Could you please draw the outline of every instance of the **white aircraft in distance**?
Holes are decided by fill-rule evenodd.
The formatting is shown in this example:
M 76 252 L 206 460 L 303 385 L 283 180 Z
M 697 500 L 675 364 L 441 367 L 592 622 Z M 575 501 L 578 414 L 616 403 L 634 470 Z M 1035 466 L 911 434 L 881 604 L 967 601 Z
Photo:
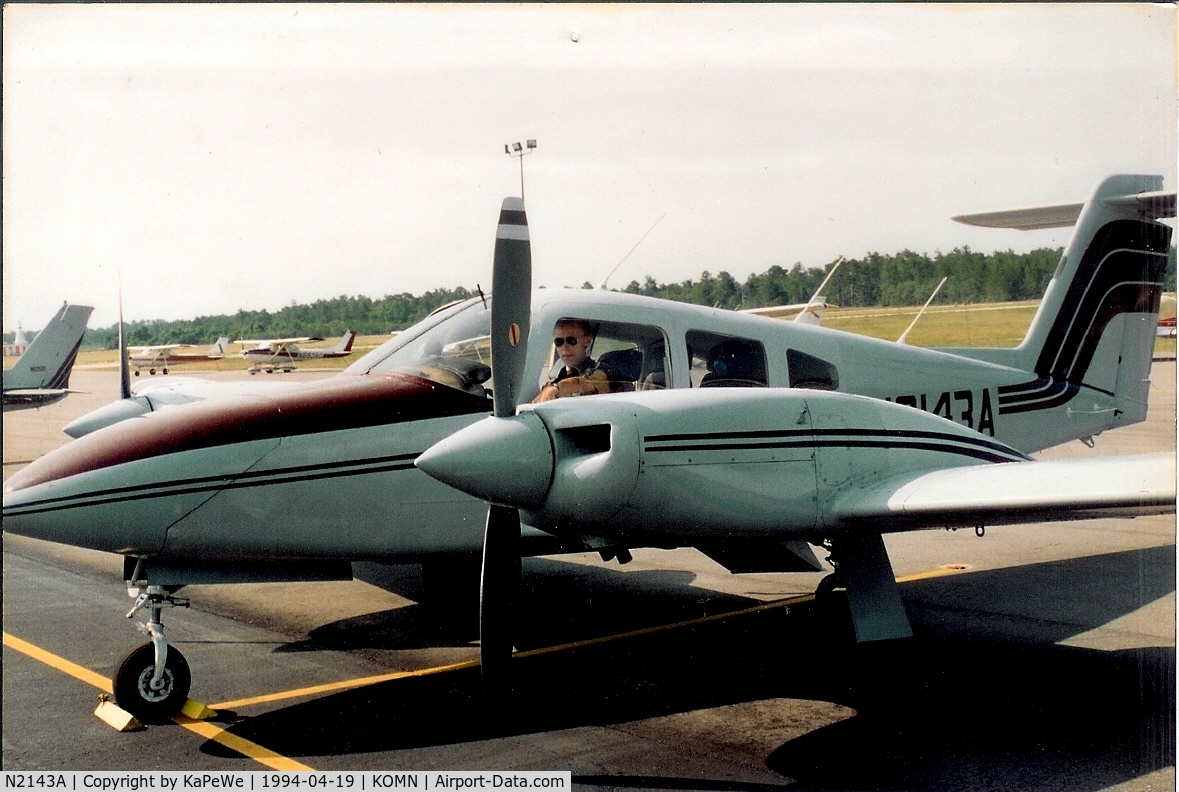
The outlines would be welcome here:
M 71 392 L 68 383 L 93 307 L 64 304 L 10 369 L 3 372 L 3 411 L 41 407 L 57 402 Z
M 741 312 L 770 318 L 789 319 L 796 322 L 813 325 L 819 325 L 824 311 L 829 305 L 822 293 L 831 278 L 845 259 L 841 255 L 836 261 L 809 301 L 805 303 L 762 307 L 742 310 Z
M 248 370 L 252 375 L 263 369 L 271 374 L 277 368 L 285 372 L 294 371 L 296 361 L 346 357 L 351 353 L 352 346 L 357 331 L 347 330 L 334 347 L 327 349 L 300 349 L 296 344 L 311 341 L 322 341 L 322 338 L 314 337 L 288 338 L 254 342 L 243 341 L 242 344 L 258 344 L 242 353 L 243 357 L 254 365 Z
M 157 367 L 161 369 L 163 374 L 168 374 L 170 366 L 189 363 L 221 360 L 230 342 L 229 336 L 222 336 L 205 352 L 190 352 L 192 345 L 186 344 L 177 344 L 133 347 L 136 351 L 129 356 L 130 365 L 135 368 L 134 375 L 139 377 L 141 368 L 149 368 L 149 375 L 155 375 Z
M 924 349 L 812 325 L 599 290 L 527 290 L 528 231 L 521 202 L 510 198 L 501 212 L 496 245 L 496 291 L 438 311 L 333 376 L 287 388 L 217 396 L 114 422 L 46 454 L 5 481 L 3 527 L 8 532 L 124 555 L 124 577 L 152 639 L 119 664 L 114 687 L 118 705 L 146 718 L 172 712 L 184 703 L 191 675 L 186 662 L 167 642 L 159 616 L 185 584 L 350 579 L 352 562 L 422 563 L 428 596 L 463 588 L 474 567 L 484 567 L 483 648 L 493 678 L 511 645 L 509 618 L 495 609 L 509 599 L 521 555 L 593 549 L 624 562 L 633 547 L 696 547 L 734 572 L 781 572 L 823 569 L 811 545 L 825 547 L 836 572 L 821 588 L 845 585 L 857 634 L 862 641 L 907 633 L 880 533 L 917 527 L 1155 513 L 1174 509 L 1174 460 L 1031 462 L 1028 453 L 1145 420 L 1156 316 L 1172 229 L 1155 218 L 1175 216 L 1175 193 L 1161 194 L 1161 176 L 1111 176 L 1097 185 L 1075 220 L 1073 235 L 1022 344 L 1014 349 Z M 616 393 L 526 407 L 549 378 L 555 349 L 547 340 L 567 316 L 587 321 L 595 331 L 592 350 Z M 503 452 L 503 473 L 490 474 L 467 434 L 448 449 L 440 442 L 489 415 L 499 416 L 476 430 Z M 572 497 L 591 518 L 567 514 Z M 489 522 L 483 496 L 497 502 Z M 516 506 L 529 510 L 517 530 Z

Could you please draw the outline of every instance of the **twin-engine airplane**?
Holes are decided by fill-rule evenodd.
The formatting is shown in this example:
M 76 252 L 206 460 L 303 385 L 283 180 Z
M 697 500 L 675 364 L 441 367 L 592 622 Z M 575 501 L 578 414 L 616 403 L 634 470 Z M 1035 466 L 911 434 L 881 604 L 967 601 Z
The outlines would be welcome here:
M 155 375 L 157 367 L 161 369 L 163 374 L 168 374 L 170 366 L 189 363 L 213 361 L 222 359 L 230 341 L 229 337 L 222 336 L 208 350 L 201 352 L 191 352 L 192 346 L 188 344 L 177 344 L 133 347 L 136 351 L 129 356 L 129 364 L 135 368 L 134 375 L 139 377 L 141 368 L 149 368 L 149 375 Z
M 1175 193 L 1161 194 L 1162 177 L 1113 176 L 1100 183 L 1072 220 L 1076 229 L 1025 339 L 1016 349 L 922 349 L 825 328 L 599 290 L 528 290 L 530 251 L 523 205 L 507 200 L 497 230 L 495 295 L 445 307 L 331 378 L 196 401 L 109 424 L 48 454 L 11 477 L 4 488 L 4 530 L 123 555 L 127 588 L 148 613 L 151 643 L 128 655 L 114 683 L 119 706 L 148 717 L 176 710 L 188 694 L 189 667 L 165 637 L 159 615 L 184 584 L 348 579 L 351 561 L 418 562 L 443 590 L 484 551 L 483 650 L 490 675 L 503 670 L 511 644 L 509 606 L 521 555 L 592 549 L 624 560 L 633 547 L 696 547 L 735 572 L 821 570 L 811 544 L 827 548 L 843 586 L 861 641 L 908 634 L 880 533 L 924 527 L 1174 511 L 1174 458 L 1056 463 L 1028 461 L 1031 452 L 1145 419 L 1157 310 L 1171 229 L 1155 219 L 1175 215 Z M 564 317 L 587 321 L 594 331 L 593 355 L 609 375 L 614 393 L 528 406 L 551 375 L 554 330 Z
M 3 372 L 3 411 L 34 408 L 56 403 L 70 393 L 69 380 L 93 307 L 64 304 L 10 369 Z
M 244 343 L 256 343 L 256 346 L 243 352 L 243 357 L 253 364 L 248 371 L 253 374 L 262 369 L 272 374 L 276 368 L 286 372 L 293 371 L 297 361 L 346 357 L 350 354 L 356 334 L 355 330 L 348 330 L 341 337 L 335 346 L 328 349 L 301 349 L 296 344 L 311 341 L 322 341 L 322 338 L 309 337 L 278 339 L 259 342 L 241 342 Z

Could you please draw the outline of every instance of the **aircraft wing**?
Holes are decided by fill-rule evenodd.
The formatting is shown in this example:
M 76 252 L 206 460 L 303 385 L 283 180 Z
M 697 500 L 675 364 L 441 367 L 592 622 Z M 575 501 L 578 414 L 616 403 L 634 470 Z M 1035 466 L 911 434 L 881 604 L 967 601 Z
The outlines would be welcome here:
M 740 312 L 772 318 L 791 318 L 809 307 L 811 303 L 799 303 L 786 305 L 759 307 L 761 308 L 742 309 Z
M 273 347 L 284 344 L 323 341 L 323 337 L 291 337 L 289 338 L 254 340 L 241 339 L 234 342 L 244 345 L 249 345 L 255 347 L 263 347 L 268 346 Z
M 159 351 L 163 351 L 190 346 L 186 344 L 170 344 L 168 345 L 140 346 L 132 346 L 131 349 L 136 351 L 136 353 L 141 353 Z
M 840 495 L 832 511 L 836 519 L 848 525 L 870 525 L 877 530 L 894 531 L 928 528 L 1008 524 L 1104 517 L 1126 517 L 1174 512 L 1176 500 L 1176 471 L 1174 454 L 1158 454 L 979 465 L 944 469 L 922 474 L 893 477 Z
M 954 215 L 952 219 L 960 223 L 987 227 L 1031 230 L 1073 226 L 1076 222 L 1084 205 L 1080 203 L 1063 204 Z M 1151 219 L 1176 217 L 1176 192 L 1152 191 L 1105 200 L 1106 202 L 1140 212 L 1143 216 Z
M 72 393 L 88 393 L 85 391 L 67 388 L 35 388 L 19 389 L 6 389 L 3 394 L 5 398 L 39 398 L 55 396 Z

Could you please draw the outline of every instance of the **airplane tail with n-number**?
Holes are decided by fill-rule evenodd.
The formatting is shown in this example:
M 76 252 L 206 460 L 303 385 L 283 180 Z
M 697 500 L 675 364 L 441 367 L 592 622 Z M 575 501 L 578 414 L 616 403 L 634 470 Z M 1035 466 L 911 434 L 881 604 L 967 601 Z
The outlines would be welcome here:
M 1046 410 L 1070 403 L 1084 387 L 1113 398 L 1115 405 L 1110 414 L 1109 428 L 1145 420 L 1151 363 L 1172 229 L 1158 220 L 1176 215 L 1176 192 L 1162 192 L 1162 176 L 1112 175 L 1098 184 L 1086 202 L 954 216 L 957 221 L 974 225 L 1027 230 L 1076 225 L 1023 342 L 1015 349 L 954 349 L 949 352 L 1029 371 L 1028 380 L 997 388 L 998 413 L 1011 415 Z
M 69 378 L 93 307 L 64 304 L 29 345 L 26 351 L 9 370 L 3 372 L 3 390 L 18 389 L 68 389 Z

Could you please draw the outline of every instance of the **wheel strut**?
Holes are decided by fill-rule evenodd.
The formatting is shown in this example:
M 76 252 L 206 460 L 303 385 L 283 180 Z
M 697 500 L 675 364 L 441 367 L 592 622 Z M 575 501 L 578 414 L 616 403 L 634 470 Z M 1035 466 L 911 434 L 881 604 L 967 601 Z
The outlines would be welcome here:
M 140 622 L 136 624 L 140 632 L 149 638 L 154 649 L 155 666 L 150 685 L 154 691 L 163 688 L 168 649 L 167 640 L 161 618 L 162 609 L 169 607 L 189 607 L 190 601 L 185 598 L 176 598 L 162 586 L 148 586 L 142 587 L 128 585 L 128 594 L 136 599 L 135 604 L 125 616 L 130 620 L 140 609 L 149 608 L 149 618 L 146 624 Z

